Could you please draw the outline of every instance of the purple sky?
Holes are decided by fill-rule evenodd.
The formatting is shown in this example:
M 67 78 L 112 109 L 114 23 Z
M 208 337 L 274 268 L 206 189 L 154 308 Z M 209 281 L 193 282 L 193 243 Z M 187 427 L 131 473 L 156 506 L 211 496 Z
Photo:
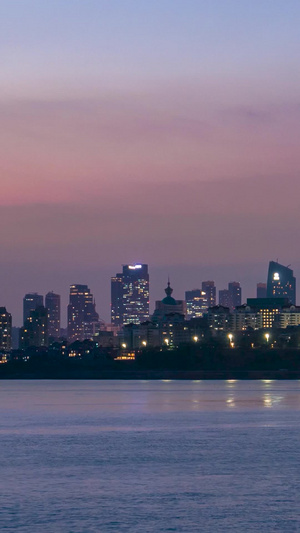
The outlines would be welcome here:
M 284 264 L 290 263 L 300 277 L 298 242 L 300 226 L 299 210 L 300 116 L 300 4 L 298 0 L 146 0 L 113 1 L 80 0 L 3 0 L 0 5 L 2 66 L 0 72 L 1 249 L 2 253 L 0 300 L 13 314 L 15 326 L 21 323 L 23 294 L 34 290 L 44 293 L 50 290 L 60 292 L 66 305 L 69 283 L 88 283 L 95 295 L 100 316 L 109 320 L 110 276 L 120 270 L 122 262 L 148 262 L 150 267 L 152 305 L 161 295 L 169 272 L 176 297 L 183 297 L 184 291 L 199 286 L 203 279 L 213 278 L 221 289 L 231 280 L 241 280 L 245 297 L 255 295 L 255 283 L 266 279 L 268 260 L 278 258 Z

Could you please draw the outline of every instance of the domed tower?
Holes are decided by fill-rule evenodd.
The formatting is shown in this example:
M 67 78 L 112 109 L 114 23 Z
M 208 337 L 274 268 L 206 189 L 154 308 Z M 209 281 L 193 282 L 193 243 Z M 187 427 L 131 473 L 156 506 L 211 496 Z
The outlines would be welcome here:
M 169 278 L 168 280 L 168 284 L 166 290 L 165 288 L 166 297 L 162 300 L 161 304 L 162 303 L 165 305 L 177 305 L 177 301 L 171 296 L 173 292 L 173 289 L 171 288 Z
M 168 283 L 165 290 L 166 296 L 160 301 L 156 301 L 155 310 L 151 319 L 156 322 L 160 322 L 165 320 L 167 316 L 173 315 L 177 315 L 178 318 L 181 317 L 184 319 L 186 312 L 186 308 L 185 301 L 181 300 L 175 300 L 172 296 L 173 290 L 170 285 L 170 281 L 168 278 Z

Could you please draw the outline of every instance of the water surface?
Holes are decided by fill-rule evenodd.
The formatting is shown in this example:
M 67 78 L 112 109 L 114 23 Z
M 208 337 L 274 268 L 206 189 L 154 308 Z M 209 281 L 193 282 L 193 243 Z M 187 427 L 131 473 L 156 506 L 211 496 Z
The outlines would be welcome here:
M 299 493 L 300 485 L 300 383 L 296 381 L 232 381 L 0 381 L 1 412 L 0 417 L 1 460 L 0 465 L 0 531 L 60 533 L 136 532 L 277 531 L 300 531 Z

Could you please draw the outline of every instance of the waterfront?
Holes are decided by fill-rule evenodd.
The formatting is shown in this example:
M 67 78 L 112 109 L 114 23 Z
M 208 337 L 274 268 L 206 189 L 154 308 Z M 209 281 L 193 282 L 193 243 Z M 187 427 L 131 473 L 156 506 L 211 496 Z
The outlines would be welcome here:
M 4 531 L 81 533 L 104 532 L 152 532 L 175 531 L 188 533 L 202 531 L 299 531 L 298 489 L 300 481 L 299 452 L 300 433 L 299 422 L 300 400 L 300 382 L 296 381 L 101 381 L 14 381 L 0 381 L 1 406 L 0 427 L 2 450 L 0 485 L 1 493 L 1 526 Z

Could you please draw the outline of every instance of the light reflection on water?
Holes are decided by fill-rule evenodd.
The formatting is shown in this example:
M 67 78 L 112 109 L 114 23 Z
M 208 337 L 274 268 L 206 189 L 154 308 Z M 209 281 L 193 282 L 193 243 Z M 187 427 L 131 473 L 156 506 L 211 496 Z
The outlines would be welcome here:
M 0 483 L 1 499 L 1 529 L 21 533 L 60 532 L 69 533 L 128 532 L 132 533 L 174 531 L 190 533 L 206 531 L 299 531 L 298 490 L 300 483 L 299 454 L 300 430 L 299 418 L 300 400 L 300 381 L 197 381 L 165 381 L 0 381 L 0 433 L 2 450 Z

